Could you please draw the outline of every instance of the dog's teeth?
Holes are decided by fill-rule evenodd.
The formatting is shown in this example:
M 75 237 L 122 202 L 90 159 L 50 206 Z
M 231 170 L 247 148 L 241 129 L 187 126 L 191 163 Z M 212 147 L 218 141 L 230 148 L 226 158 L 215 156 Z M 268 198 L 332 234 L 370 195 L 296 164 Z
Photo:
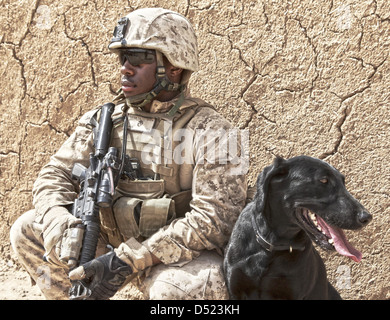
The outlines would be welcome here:
M 317 219 L 315 214 L 311 212 L 309 212 L 309 216 L 315 226 L 318 227 L 318 224 Z
M 328 243 L 333 244 L 334 244 L 334 240 L 333 239 L 329 239 L 328 242 Z

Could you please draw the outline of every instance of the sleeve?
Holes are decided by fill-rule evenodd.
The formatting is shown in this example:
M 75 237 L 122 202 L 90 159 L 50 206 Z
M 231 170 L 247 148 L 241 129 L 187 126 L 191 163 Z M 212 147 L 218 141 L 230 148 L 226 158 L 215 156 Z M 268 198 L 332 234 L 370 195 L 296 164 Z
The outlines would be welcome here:
M 221 253 L 229 238 L 233 227 L 238 216 L 245 205 L 247 185 L 246 180 L 246 174 L 248 167 L 248 161 L 242 145 L 242 138 L 241 131 L 233 127 L 215 111 L 210 108 L 204 108 L 188 123 L 187 130 L 192 130 L 192 154 L 194 163 L 193 172 L 191 211 L 186 213 L 185 217 L 174 220 L 171 224 L 161 229 L 151 237 L 142 243 L 145 247 L 165 264 L 176 263 L 183 263 L 190 260 L 199 255 L 199 251 L 215 249 Z
M 80 120 L 78 126 L 72 134 L 64 143 L 56 153 L 51 157 L 49 162 L 41 169 L 35 182 L 32 190 L 33 196 L 33 204 L 36 210 L 36 218 L 37 222 L 41 222 L 45 214 L 52 208 L 72 204 L 77 196 L 79 187 L 72 179 L 71 174 L 74 163 L 79 163 L 87 167 L 89 163 L 89 154 L 93 149 L 93 131 L 90 125 L 90 119 L 97 111 L 97 109 L 86 113 Z

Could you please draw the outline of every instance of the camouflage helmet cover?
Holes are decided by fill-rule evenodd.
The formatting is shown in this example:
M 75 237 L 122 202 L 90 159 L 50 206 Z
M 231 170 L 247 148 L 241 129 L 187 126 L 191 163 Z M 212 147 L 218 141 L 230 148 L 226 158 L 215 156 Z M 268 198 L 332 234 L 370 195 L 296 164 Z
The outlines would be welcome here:
M 157 50 L 164 54 L 171 64 L 177 67 L 193 72 L 198 70 L 198 56 L 197 39 L 192 26 L 186 18 L 178 13 L 168 10 L 160 8 L 146 8 L 133 11 L 125 17 L 118 21 L 118 25 L 114 31 L 114 36 L 109 45 L 109 49 L 115 52 L 118 49 L 132 47 Z

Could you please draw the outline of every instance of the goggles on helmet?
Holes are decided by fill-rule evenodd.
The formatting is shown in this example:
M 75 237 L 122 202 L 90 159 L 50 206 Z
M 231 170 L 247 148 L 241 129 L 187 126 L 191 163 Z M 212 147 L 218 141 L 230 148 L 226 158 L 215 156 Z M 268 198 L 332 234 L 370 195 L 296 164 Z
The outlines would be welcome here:
M 121 65 L 123 65 L 127 61 L 133 66 L 138 66 L 141 64 L 150 64 L 155 62 L 156 61 L 156 57 L 155 50 L 144 49 L 136 48 L 131 48 L 129 49 L 123 49 L 119 50 L 118 54 Z

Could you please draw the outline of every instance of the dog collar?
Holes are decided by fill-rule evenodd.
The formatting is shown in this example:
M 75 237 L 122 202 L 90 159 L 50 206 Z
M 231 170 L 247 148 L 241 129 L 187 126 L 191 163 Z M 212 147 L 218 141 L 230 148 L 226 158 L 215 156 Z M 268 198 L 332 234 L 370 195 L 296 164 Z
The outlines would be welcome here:
M 266 240 L 264 238 L 261 234 L 260 229 L 254 216 L 255 215 L 251 215 L 252 221 L 252 225 L 254 229 L 256 237 L 256 241 L 266 250 L 270 252 L 277 251 L 289 251 L 291 254 L 293 250 L 299 251 L 303 251 L 305 249 L 305 245 L 301 244 L 302 245 L 287 244 L 289 245 L 274 245 L 269 242 Z

